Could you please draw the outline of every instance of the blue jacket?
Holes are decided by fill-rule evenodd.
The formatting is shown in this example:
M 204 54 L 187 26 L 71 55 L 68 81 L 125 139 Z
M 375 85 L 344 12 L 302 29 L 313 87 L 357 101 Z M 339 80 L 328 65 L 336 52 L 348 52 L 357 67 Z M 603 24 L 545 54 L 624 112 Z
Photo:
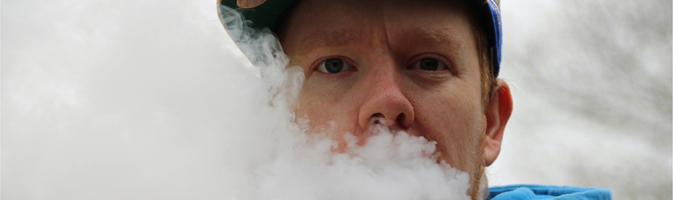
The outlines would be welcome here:
M 510 185 L 506 186 L 489 187 L 489 195 L 487 199 L 492 200 L 533 200 L 537 199 L 564 200 L 611 200 L 612 196 L 609 189 L 599 188 L 586 188 L 563 186 L 532 185 L 531 185 Z

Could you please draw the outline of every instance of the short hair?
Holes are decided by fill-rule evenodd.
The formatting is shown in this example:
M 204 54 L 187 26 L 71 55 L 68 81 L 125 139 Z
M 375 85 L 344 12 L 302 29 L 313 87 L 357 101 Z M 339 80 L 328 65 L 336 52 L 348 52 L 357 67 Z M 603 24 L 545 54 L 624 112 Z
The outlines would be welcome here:
M 493 23 L 486 18 L 476 6 L 469 6 L 468 11 L 468 15 L 471 27 L 471 31 L 475 40 L 480 70 L 480 76 L 482 87 L 482 104 L 485 109 L 494 91 L 493 91 L 497 85 L 497 78 L 494 74 L 494 72 L 490 49 L 487 32 L 490 27 L 488 23 Z

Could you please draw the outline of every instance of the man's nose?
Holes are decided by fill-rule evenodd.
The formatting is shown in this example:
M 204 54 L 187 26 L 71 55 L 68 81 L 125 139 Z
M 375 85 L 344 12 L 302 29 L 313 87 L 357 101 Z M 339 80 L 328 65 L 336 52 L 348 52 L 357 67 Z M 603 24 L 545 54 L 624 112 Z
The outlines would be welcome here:
M 404 129 L 408 128 L 414 121 L 414 113 L 413 108 L 410 102 L 401 90 L 395 79 L 395 75 L 389 71 L 387 72 L 370 74 L 370 80 L 368 82 L 368 94 L 360 109 L 359 116 L 359 124 L 363 130 L 367 129 L 372 118 L 377 117 L 383 118 L 388 122 L 393 122 L 396 124 L 385 124 L 388 126 L 396 125 Z

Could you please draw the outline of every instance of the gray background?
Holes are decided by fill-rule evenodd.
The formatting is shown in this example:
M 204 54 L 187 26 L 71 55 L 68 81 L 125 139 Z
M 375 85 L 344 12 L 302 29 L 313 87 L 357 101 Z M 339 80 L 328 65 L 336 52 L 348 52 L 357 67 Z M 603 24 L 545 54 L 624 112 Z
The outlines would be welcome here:
M 505 134 L 501 155 L 492 167 L 488 168 L 490 185 L 529 183 L 611 188 L 615 199 L 671 199 L 671 1 L 662 0 L 642 1 L 583 1 L 575 0 L 553 1 L 549 0 L 537 1 L 507 0 L 501 3 L 504 32 L 504 47 L 501 79 L 505 79 L 512 87 L 514 102 L 514 112 Z

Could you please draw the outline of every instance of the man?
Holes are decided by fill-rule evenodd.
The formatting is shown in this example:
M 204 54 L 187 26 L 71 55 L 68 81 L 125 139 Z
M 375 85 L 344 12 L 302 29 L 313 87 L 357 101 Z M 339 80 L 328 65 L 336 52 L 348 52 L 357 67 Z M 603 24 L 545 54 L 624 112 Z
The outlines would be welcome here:
M 364 133 L 372 123 L 382 123 L 394 130 L 403 130 L 411 135 L 421 136 L 435 142 L 441 159 L 459 170 L 469 172 L 471 188 L 468 192 L 473 199 L 490 198 L 505 198 L 509 195 L 519 196 L 534 195 L 576 195 L 568 192 L 591 192 L 596 190 L 564 187 L 564 193 L 549 192 L 550 187 L 534 186 L 522 186 L 493 188 L 488 198 L 481 194 L 485 189 L 484 167 L 492 164 L 499 154 L 505 126 L 512 111 L 512 101 L 509 86 L 504 81 L 497 79 L 500 65 L 500 24 L 498 3 L 494 1 L 458 0 L 449 1 L 445 0 L 407 1 L 403 0 L 304 0 L 300 1 L 280 0 L 234 1 L 222 1 L 222 5 L 239 9 L 247 19 L 251 20 L 253 28 L 270 28 L 278 37 L 284 51 L 290 59 L 290 66 L 302 66 L 306 79 L 297 99 L 295 111 L 298 116 L 304 116 L 310 119 L 309 126 L 317 130 L 335 120 L 337 126 L 336 133 L 351 133 L 363 141 L 368 136 Z M 340 141 L 340 148 L 346 146 L 342 135 L 333 135 L 334 140 Z

